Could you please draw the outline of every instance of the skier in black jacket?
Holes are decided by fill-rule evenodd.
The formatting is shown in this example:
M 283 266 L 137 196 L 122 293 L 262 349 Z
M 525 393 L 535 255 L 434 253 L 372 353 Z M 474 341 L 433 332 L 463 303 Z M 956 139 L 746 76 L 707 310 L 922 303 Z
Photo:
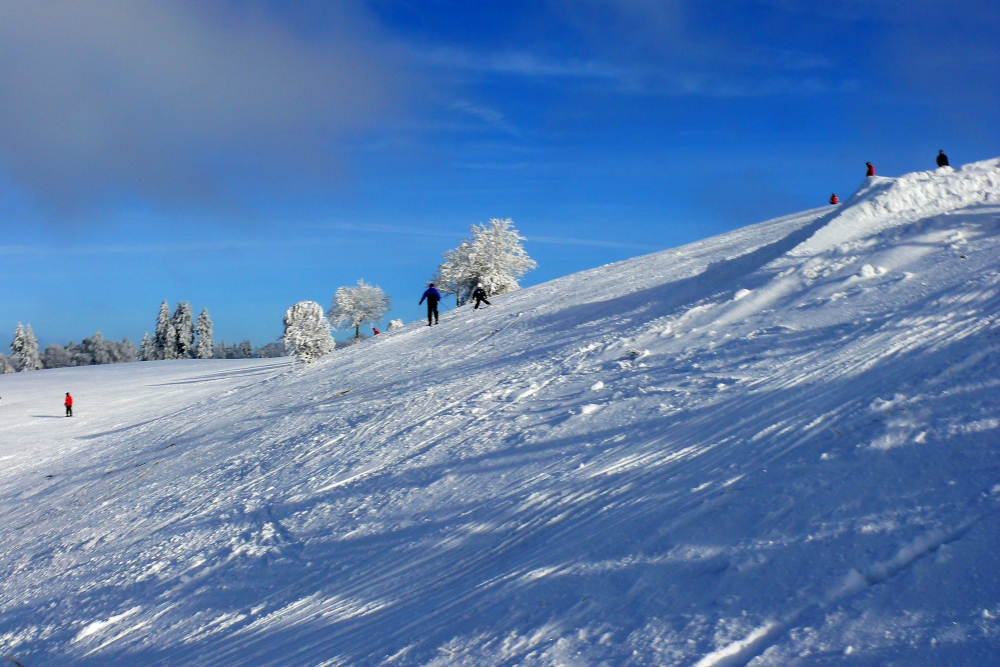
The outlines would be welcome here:
M 484 302 L 487 306 L 492 304 L 487 300 L 487 295 L 480 282 L 472 294 L 472 297 L 475 301 L 474 310 L 479 308 L 480 304 Z
M 423 294 L 418 304 L 419 305 L 423 303 L 425 299 L 427 300 L 428 326 L 438 323 L 438 303 L 441 298 L 440 292 L 435 288 L 434 283 L 430 283 L 428 288 Z
M 944 153 L 943 150 L 939 150 L 939 154 L 937 157 L 936 161 L 939 168 L 945 166 L 949 166 L 949 162 L 947 157 Z

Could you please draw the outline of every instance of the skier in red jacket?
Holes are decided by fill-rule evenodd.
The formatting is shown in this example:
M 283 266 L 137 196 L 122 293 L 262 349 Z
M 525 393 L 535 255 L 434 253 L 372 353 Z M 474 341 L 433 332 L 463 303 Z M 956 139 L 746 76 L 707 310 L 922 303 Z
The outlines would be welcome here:
M 72 411 L 73 399 L 70 393 L 66 392 L 64 404 L 66 411 L 66 417 L 72 417 L 73 415 Z
M 870 162 L 866 162 L 867 170 L 866 177 L 871 177 L 875 176 L 875 169 L 872 163 Z
M 831 205 L 835 205 L 839 203 L 839 199 L 835 193 L 833 193 L 830 198 L 829 202 Z

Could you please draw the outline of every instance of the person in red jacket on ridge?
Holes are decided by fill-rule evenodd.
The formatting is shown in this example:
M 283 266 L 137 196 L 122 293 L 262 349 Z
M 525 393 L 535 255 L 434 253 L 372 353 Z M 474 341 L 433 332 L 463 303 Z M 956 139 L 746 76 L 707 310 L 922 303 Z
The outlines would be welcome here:
M 875 169 L 872 163 L 870 162 L 866 162 L 867 170 L 866 177 L 871 177 L 875 176 Z
M 831 205 L 835 205 L 839 203 L 839 199 L 835 193 L 833 193 L 830 198 L 829 202 Z
M 66 392 L 64 404 L 66 411 L 66 417 L 72 417 L 73 415 L 72 411 L 73 399 L 70 393 Z

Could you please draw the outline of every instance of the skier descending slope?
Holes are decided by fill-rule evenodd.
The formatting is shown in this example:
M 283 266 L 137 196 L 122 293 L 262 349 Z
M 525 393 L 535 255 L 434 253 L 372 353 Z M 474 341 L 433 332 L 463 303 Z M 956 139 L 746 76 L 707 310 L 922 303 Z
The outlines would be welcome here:
M 72 417 L 73 415 L 72 409 L 73 403 L 73 399 L 70 393 L 66 391 L 65 397 L 64 404 L 66 412 L 66 417 Z
M 487 295 L 481 283 L 479 283 L 476 288 L 474 292 L 472 293 L 472 297 L 475 301 L 474 310 L 479 308 L 482 302 L 488 305 L 492 305 L 487 299 Z
M 438 323 L 438 309 L 437 305 L 441 298 L 440 292 L 435 288 L 434 283 L 430 283 L 428 288 L 423 294 L 418 304 L 419 305 L 423 303 L 426 298 L 427 302 L 427 307 L 428 327 Z

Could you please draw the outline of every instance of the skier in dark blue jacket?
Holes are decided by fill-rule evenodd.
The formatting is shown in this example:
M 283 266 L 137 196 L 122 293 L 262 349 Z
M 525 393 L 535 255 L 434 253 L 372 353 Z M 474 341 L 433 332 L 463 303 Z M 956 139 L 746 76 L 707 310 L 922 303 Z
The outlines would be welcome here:
M 434 283 L 430 283 L 429 287 L 423 294 L 418 304 L 419 305 L 423 303 L 426 298 L 427 302 L 427 308 L 428 326 L 432 326 L 432 324 L 438 324 L 438 303 L 441 298 L 440 292 L 435 288 Z

